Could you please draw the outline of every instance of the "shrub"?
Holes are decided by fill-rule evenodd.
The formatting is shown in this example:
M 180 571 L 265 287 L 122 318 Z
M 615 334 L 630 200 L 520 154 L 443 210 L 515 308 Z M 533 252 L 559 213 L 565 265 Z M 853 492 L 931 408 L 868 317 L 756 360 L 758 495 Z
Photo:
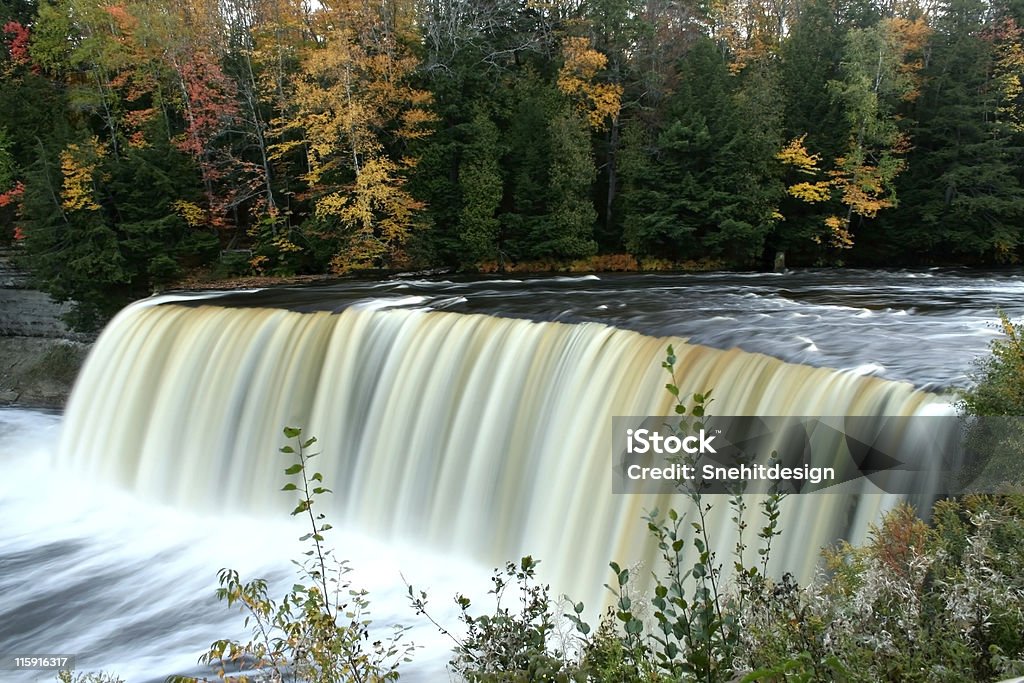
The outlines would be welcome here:
M 979 492 L 1007 492 L 1024 490 L 1024 425 L 1021 418 L 1024 418 L 1024 325 L 1011 322 L 1005 313 L 1000 310 L 999 318 L 1003 336 L 990 343 L 990 354 L 976 361 L 972 387 L 964 391 L 958 406 L 960 413 L 966 417 L 982 418 L 970 422 L 967 434 L 968 462 L 961 477 L 964 490 Z
M 58 673 L 56 679 L 59 683 L 125 683 L 123 679 L 112 674 L 104 672 L 75 673 L 65 670 Z
M 500 601 L 508 582 L 497 570 L 494 576 L 496 604 L 491 614 L 472 614 L 466 597 L 456 596 L 467 635 L 459 639 L 440 626 L 455 642 L 455 655 L 451 664 L 456 673 L 470 681 L 584 681 L 588 680 L 653 681 L 698 680 L 712 682 L 733 680 L 741 629 L 738 607 L 753 591 L 762 589 L 772 541 L 780 532 L 778 525 L 781 494 L 768 495 L 761 504 L 765 522 L 760 532 L 762 567 L 744 565 L 745 544 L 740 534 L 733 568 L 738 590 L 727 589 L 722 565 L 713 552 L 707 516 L 712 507 L 698 489 L 685 489 L 692 503 L 692 520 L 672 508 L 663 516 L 655 509 L 645 517 L 649 533 L 662 554 L 662 564 L 654 575 L 653 595 L 645 595 L 634 571 L 611 562 L 613 579 L 607 586 L 614 597 L 614 607 L 603 617 L 595 633 L 584 619 L 584 603 L 569 601 L 571 608 L 562 612 L 561 619 L 548 597 L 549 587 L 533 584 L 536 561 L 524 557 L 518 569 L 513 563 L 506 566 L 505 576 L 518 583 L 523 600 L 520 611 L 512 612 Z M 679 416 L 678 435 L 702 428 L 711 391 L 685 396 L 675 383 L 675 353 L 670 345 L 663 367 L 671 378 L 666 388 L 676 399 L 675 412 Z M 746 527 L 746 506 L 740 491 L 729 500 L 741 532 Z M 428 617 L 425 594 L 408 587 L 414 610 Z M 572 633 L 564 636 L 558 622 L 568 622 Z M 694 549 L 697 561 L 688 560 L 687 545 Z M 693 458 L 685 464 L 698 465 Z
M 974 386 L 963 392 L 960 404 L 961 411 L 975 416 L 1024 416 L 1024 324 L 1011 322 L 1005 312 L 999 311 L 999 318 L 1004 337 L 993 341 L 990 345 L 990 354 L 976 361 L 973 377 Z

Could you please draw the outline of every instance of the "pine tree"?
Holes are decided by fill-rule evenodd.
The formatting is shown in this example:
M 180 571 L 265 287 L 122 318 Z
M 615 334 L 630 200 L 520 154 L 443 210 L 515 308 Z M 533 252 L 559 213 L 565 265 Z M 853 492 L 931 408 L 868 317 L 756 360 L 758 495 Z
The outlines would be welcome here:
M 499 260 L 499 249 L 498 244 L 500 223 L 497 218 L 497 213 L 502 197 L 503 187 L 499 164 L 501 153 L 498 129 L 481 108 L 466 129 L 468 143 L 464 146 L 462 155 L 463 161 L 459 168 L 459 185 L 462 205 L 459 218 L 460 252 L 465 264 L 472 266 L 482 261 Z
M 1018 176 L 1022 151 L 1007 123 L 998 117 L 999 87 L 992 77 L 997 53 L 994 34 L 986 24 L 986 7 L 978 0 L 951 0 L 943 8 L 932 45 L 923 93 L 916 108 L 917 124 L 913 133 L 915 146 L 908 159 L 909 170 L 900 187 L 903 205 L 886 225 L 893 240 L 893 251 L 908 243 L 916 244 L 922 255 L 945 260 L 952 254 L 961 254 L 972 259 L 1001 262 L 1018 260 L 1024 241 L 1024 192 Z
M 551 164 L 549 172 L 548 204 L 549 212 L 546 223 L 534 223 L 533 248 L 550 258 L 569 259 L 588 257 L 596 253 L 596 242 L 592 239 L 596 215 L 592 193 L 595 171 L 591 150 L 589 132 L 584 121 L 566 108 L 549 122 Z

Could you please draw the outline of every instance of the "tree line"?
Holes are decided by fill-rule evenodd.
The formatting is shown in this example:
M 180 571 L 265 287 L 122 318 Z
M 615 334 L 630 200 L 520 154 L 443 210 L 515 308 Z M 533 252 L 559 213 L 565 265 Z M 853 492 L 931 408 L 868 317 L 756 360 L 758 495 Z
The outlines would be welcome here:
M 14 243 L 41 284 L 57 298 L 78 300 L 79 324 L 95 323 L 126 300 L 172 281 L 191 267 L 234 259 L 239 270 L 272 274 L 434 266 L 490 270 L 525 262 L 564 262 L 618 254 L 665 266 L 701 259 L 740 268 L 763 266 L 779 251 L 797 265 L 841 264 L 1010 263 L 1019 259 L 1024 241 L 1024 0 L 479 0 L 5 0 L 0 9 L 0 241 Z

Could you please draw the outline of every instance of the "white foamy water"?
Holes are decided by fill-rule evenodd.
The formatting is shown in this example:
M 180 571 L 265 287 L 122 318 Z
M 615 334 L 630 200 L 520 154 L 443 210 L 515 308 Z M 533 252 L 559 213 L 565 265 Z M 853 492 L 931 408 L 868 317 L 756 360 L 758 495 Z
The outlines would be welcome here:
M 299 577 L 290 560 L 301 558 L 306 546 L 296 539 L 306 530 L 301 520 L 273 514 L 196 514 L 54 468 L 52 458 L 61 426 L 60 416 L 21 409 L 0 409 L 0 520 L 0 657 L 52 654 L 74 655 L 79 671 L 107 670 L 132 683 L 162 681 L 168 674 L 210 674 L 197 666 L 198 657 L 215 638 L 248 638 L 241 613 L 216 600 L 217 572 L 225 566 L 238 570 L 244 580 L 260 577 L 270 580 L 272 596 L 281 597 Z M 418 588 L 428 589 L 436 616 L 456 627 L 452 598 L 457 591 L 480 596 L 486 589 L 488 572 L 481 567 L 404 544 L 378 542 L 352 532 L 330 532 L 337 554 L 351 560 L 353 587 L 370 590 L 370 615 L 384 637 L 395 623 L 414 626 L 409 639 L 422 646 L 411 665 L 402 665 L 403 681 L 446 680 L 449 643 L 408 606 L 403 576 Z M 52 672 L 0 669 L 0 682 L 15 683 L 55 680 Z M 276 488 L 264 492 L 267 500 L 282 494 Z

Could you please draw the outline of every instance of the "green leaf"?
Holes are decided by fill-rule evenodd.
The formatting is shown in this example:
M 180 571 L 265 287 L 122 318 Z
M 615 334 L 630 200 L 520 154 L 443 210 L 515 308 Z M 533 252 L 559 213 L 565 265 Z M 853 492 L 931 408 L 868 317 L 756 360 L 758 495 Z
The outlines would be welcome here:
M 296 463 L 285 470 L 285 475 L 293 475 L 298 473 L 302 471 L 303 467 L 301 463 Z
M 285 427 L 283 430 L 284 435 L 289 439 L 297 437 L 301 434 L 301 429 L 290 427 Z
M 294 448 L 287 445 L 279 449 L 281 453 L 290 454 L 294 454 L 295 452 Z
M 288 483 L 280 490 L 285 491 L 293 491 L 297 490 L 296 484 L 292 483 Z

